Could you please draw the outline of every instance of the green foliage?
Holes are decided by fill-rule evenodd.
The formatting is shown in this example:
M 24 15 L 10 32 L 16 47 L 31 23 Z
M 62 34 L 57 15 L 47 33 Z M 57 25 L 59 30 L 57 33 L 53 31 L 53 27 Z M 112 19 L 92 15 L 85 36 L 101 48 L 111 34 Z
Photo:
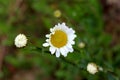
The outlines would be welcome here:
M 102 80 L 100 79 L 107 80 L 119 80 L 120 72 L 119 65 L 120 67 L 120 43 L 114 46 L 111 46 L 112 38 L 112 36 L 108 34 L 104 31 L 104 23 L 102 18 L 103 16 L 102 7 L 100 4 L 99 0 L 63 0 L 59 1 L 53 0 L 29 0 L 23 1 L 23 4 L 27 6 L 26 9 L 28 10 L 22 12 L 21 8 L 25 9 L 23 7 L 19 8 L 18 6 L 18 12 L 13 10 L 14 16 L 11 17 L 13 18 L 8 19 L 10 14 L 11 14 L 8 10 L 8 9 L 15 0 L 13 2 L 9 0 L 0 0 L 0 36 L 5 36 L 6 38 L 1 43 L 1 45 L 6 46 L 11 49 L 9 50 L 8 48 L 7 56 L 5 56 L 4 63 L 12 65 L 13 68 L 21 70 L 29 70 L 33 68 L 37 68 L 39 70 L 37 71 L 42 71 L 42 74 L 38 74 L 38 80 L 44 80 L 46 76 L 51 78 L 55 78 L 55 80 Z M 73 53 L 69 53 L 67 57 L 63 58 L 65 57 L 56 58 L 55 55 L 51 55 L 48 48 L 44 48 L 41 44 L 45 42 L 45 34 L 49 34 L 49 29 L 59 22 L 64 22 L 69 26 L 75 29 L 77 34 L 76 43 L 73 47 L 74 47 L 74 51 Z M 19 49 L 14 46 L 14 39 L 18 33 L 25 33 L 28 38 L 28 43 L 26 47 Z M 90 62 L 94 62 L 104 68 L 106 70 L 103 72 L 98 72 L 97 74 L 93 75 L 89 74 L 86 70 L 87 64 Z M 4 78 L 9 76 L 11 73 L 9 69 L 8 70 L 9 65 L 8 67 L 4 67 L 3 72 L 4 73 L 0 73 L 0 77 Z M 56 18 L 53 14 L 55 10 L 60 10 L 62 14 L 61 18 Z M 78 44 L 81 42 L 85 42 L 85 48 L 79 48 Z M 23 13 L 22 18 L 18 16 Z M 5 64 L 2 66 L 6 66 Z

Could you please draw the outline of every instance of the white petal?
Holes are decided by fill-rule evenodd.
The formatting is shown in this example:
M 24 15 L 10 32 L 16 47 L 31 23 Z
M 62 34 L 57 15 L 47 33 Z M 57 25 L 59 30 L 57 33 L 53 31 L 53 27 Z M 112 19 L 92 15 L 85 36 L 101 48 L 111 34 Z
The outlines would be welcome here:
M 62 54 L 65 58 L 67 55 L 67 51 L 64 50 L 64 48 L 60 48 L 61 55 Z
M 77 36 L 78 35 L 74 35 L 75 39 Z
M 58 22 L 58 26 L 61 26 L 60 22 L 59 24 Z
M 56 52 L 56 57 L 60 57 L 60 52 L 58 48 Z
M 50 34 L 48 34 L 44 35 L 48 38 L 50 37 Z
M 50 47 L 49 49 L 52 55 L 53 54 L 54 54 L 56 50 L 54 47 Z
M 55 32 L 50 33 L 53 34 L 55 34 Z
M 75 37 L 72 35 L 71 37 L 69 34 L 68 39 L 68 43 L 72 44 L 70 43 L 75 44 L 75 40 L 74 42 Z
M 67 54 L 69 52 L 66 46 L 64 47 L 63 48 Z
M 62 25 L 65 26 L 65 23 L 63 21 Z
M 53 32 L 53 30 L 54 29 L 50 28 L 50 32 Z
M 48 43 L 44 43 L 43 45 L 44 47 L 48 47 L 50 45 Z
M 46 39 L 46 42 L 49 42 L 49 39 Z
M 74 51 L 73 48 L 68 48 L 69 50 L 69 52 L 73 52 Z
M 68 29 L 71 31 L 69 32 L 75 33 L 75 32 L 72 28 Z
M 74 45 L 76 43 L 73 41 L 71 41 L 71 44 Z
M 56 26 L 52 29 L 56 29 L 58 26 L 59 25 L 54 25 Z
M 66 46 L 69 52 L 73 52 L 74 51 L 71 44 L 67 44 Z
M 72 48 L 72 45 L 68 43 L 66 46 L 70 48 Z

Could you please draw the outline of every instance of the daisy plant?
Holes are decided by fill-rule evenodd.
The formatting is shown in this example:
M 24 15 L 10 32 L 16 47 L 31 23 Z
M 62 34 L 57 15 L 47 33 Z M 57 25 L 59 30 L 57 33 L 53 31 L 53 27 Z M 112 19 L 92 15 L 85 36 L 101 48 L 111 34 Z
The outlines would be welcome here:
M 73 52 L 74 51 L 72 45 L 76 44 L 75 43 L 74 38 L 75 40 L 76 34 L 75 36 L 75 31 L 71 28 L 68 27 L 68 25 L 67 27 L 65 23 L 60 24 L 59 22 L 57 26 L 56 24 L 55 27 L 51 28 L 50 29 L 50 34 L 48 34 L 46 35 L 47 39 L 46 38 L 46 43 L 43 44 L 44 47 L 48 47 L 49 45 L 49 52 L 50 50 L 51 54 L 54 54 L 55 52 L 56 57 L 60 57 L 60 54 L 64 56 L 65 58 L 69 52 Z

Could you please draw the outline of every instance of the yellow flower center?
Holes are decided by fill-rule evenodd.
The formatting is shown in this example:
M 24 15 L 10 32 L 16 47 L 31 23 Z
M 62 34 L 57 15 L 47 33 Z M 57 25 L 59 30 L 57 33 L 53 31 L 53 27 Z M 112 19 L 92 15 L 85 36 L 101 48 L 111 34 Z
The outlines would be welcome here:
M 60 30 L 56 30 L 54 34 L 51 35 L 51 39 L 50 40 L 52 45 L 58 48 L 65 46 L 67 43 L 68 38 L 67 40 L 67 34 L 64 32 Z

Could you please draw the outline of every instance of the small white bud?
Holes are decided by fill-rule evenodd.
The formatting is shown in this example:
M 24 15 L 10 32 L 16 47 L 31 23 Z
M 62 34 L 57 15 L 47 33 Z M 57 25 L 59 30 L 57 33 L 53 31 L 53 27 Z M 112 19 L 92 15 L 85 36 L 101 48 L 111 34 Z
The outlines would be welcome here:
M 98 66 L 99 71 L 103 71 L 103 68 L 99 66 L 99 68 Z
M 54 16 L 57 18 L 61 17 L 62 14 L 60 10 L 56 10 L 55 12 L 54 10 Z
M 88 63 L 87 67 L 87 71 L 92 74 L 96 74 L 94 73 L 98 72 L 98 66 L 94 63 Z
M 20 48 L 26 46 L 27 42 L 27 38 L 24 34 L 20 34 L 16 36 L 18 37 L 15 38 L 15 43 L 16 47 Z
M 79 48 L 84 48 L 85 47 L 85 43 L 83 42 L 81 42 L 78 44 Z

